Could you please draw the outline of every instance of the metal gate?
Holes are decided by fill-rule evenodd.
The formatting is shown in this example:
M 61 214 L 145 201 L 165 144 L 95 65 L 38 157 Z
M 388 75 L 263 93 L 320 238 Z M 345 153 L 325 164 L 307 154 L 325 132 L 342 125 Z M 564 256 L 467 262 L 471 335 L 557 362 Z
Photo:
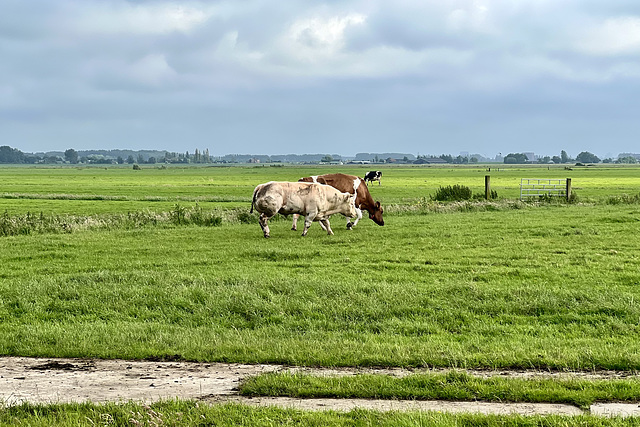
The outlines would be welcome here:
M 571 179 L 551 179 L 529 178 L 521 178 L 520 189 L 520 199 L 548 196 L 568 198 L 568 194 L 570 194 Z

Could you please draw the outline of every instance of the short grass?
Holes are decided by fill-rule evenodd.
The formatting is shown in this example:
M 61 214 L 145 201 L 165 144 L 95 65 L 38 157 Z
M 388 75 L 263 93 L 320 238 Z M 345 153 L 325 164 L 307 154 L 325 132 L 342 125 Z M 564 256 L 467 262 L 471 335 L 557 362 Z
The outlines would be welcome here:
M 570 378 L 525 379 L 521 378 L 493 377 L 483 378 L 470 375 L 462 371 L 453 370 L 446 373 L 415 374 L 400 378 L 383 375 L 362 374 L 353 376 L 321 377 L 302 374 L 280 373 L 270 373 L 247 379 L 240 387 L 240 392 L 247 396 L 283 396 L 299 398 L 353 398 L 376 399 L 433 400 L 505 402 L 539 402 L 570 404 L 586 409 L 596 402 L 616 401 L 621 402 L 627 401 L 636 402 L 640 401 L 640 381 L 636 378 L 608 380 L 593 380 Z
M 6 355 L 123 358 L 177 357 L 188 360 L 338 366 L 421 366 L 568 369 L 640 369 L 637 336 L 640 331 L 639 242 L 635 238 L 640 212 L 638 205 L 595 205 L 389 216 L 383 228 L 365 218 L 354 231 L 346 231 L 339 218 L 334 218 L 335 236 L 327 236 L 315 223 L 306 239 L 289 230 L 289 221 L 274 221 L 271 240 L 263 239 L 258 224 L 231 224 L 220 227 L 177 226 L 4 237 L 0 249 L 0 353 Z
M 294 181 L 303 176 L 335 172 L 341 172 L 362 176 L 370 169 L 377 168 L 383 170 L 383 185 L 371 184 L 371 194 L 385 205 L 410 205 L 434 195 L 440 186 L 466 185 L 476 194 L 484 194 L 484 175 L 491 175 L 491 188 L 496 191 L 499 198 L 518 199 L 520 178 L 572 178 L 574 191 L 581 200 L 604 200 L 609 197 L 627 194 L 638 195 L 640 187 L 640 166 L 616 166 L 576 167 L 566 170 L 564 165 L 507 167 L 503 165 L 482 165 L 470 167 L 440 166 L 436 167 L 416 166 L 389 167 L 344 165 L 340 166 L 232 167 L 210 167 L 144 166 L 139 172 L 129 167 L 0 167 L 0 211 L 8 210 L 11 215 L 30 212 L 89 214 L 105 212 L 122 212 L 178 202 L 214 203 L 232 207 L 250 204 L 252 191 L 257 184 L 271 180 Z M 16 202 L 16 198 L 22 198 L 24 203 Z
M 34 405 L 27 404 L 0 409 L 0 426 L 28 425 L 32 427 L 67 426 L 158 426 L 162 425 L 179 426 L 335 426 L 414 426 L 445 427 L 453 426 L 520 427 L 558 426 L 575 427 L 582 426 L 605 427 L 638 426 L 636 418 L 608 418 L 588 416 L 542 416 L 451 414 L 436 412 L 380 412 L 364 410 L 355 410 L 347 412 L 325 411 L 305 411 L 272 407 L 256 408 L 235 404 L 214 405 L 210 406 L 196 402 L 175 400 L 146 405 L 133 403 Z

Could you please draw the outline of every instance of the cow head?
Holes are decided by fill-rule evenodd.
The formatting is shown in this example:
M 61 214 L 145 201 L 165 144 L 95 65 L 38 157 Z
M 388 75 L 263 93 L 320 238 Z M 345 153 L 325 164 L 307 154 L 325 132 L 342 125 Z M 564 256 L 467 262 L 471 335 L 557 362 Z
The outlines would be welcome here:
M 380 202 L 375 202 L 374 208 L 373 211 L 369 211 L 369 218 L 379 225 L 382 226 L 384 225 L 383 215 L 382 217 L 383 212 L 383 208 L 381 207 Z
M 342 193 L 347 196 L 346 199 L 348 200 L 349 210 L 349 217 L 352 218 L 356 217 L 359 214 L 357 214 L 355 202 L 357 194 L 356 193 L 352 194 L 348 193 Z

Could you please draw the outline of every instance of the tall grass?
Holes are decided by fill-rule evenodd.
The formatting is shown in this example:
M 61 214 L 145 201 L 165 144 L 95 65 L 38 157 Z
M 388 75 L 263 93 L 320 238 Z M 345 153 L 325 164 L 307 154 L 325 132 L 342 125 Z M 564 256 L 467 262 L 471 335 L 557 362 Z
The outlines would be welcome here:
M 633 195 L 623 194 L 614 196 L 610 196 L 606 199 L 606 203 L 614 205 L 621 204 L 640 204 L 640 193 Z
M 206 212 L 198 205 L 191 207 L 186 207 L 176 204 L 170 212 L 154 212 L 149 210 L 134 212 L 129 212 L 125 214 L 108 214 L 89 216 L 63 215 L 47 215 L 42 212 L 38 214 L 27 213 L 23 215 L 10 215 L 6 210 L 0 217 L 0 236 L 9 236 L 48 233 L 71 233 L 80 231 L 97 230 L 132 229 L 149 226 L 188 225 L 209 226 L 219 226 L 222 222 L 222 217 L 211 211 Z
M 0 217 L 0 236 L 23 235 L 45 233 L 69 233 L 86 230 L 103 230 L 130 229 L 140 227 L 176 225 L 218 226 L 228 223 L 257 223 L 257 215 L 248 213 L 246 207 L 203 209 L 199 203 L 188 207 L 176 202 L 169 211 L 160 211 L 147 209 L 122 213 L 105 213 L 89 215 L 78 215 L 46 213 L 42 211 L 38 213 L 10 214 L 7 209 Z M 567 204 L 558 199 L 545 199 L 529 201 L 511 200 L 470 200 L 443 202 L 421 198 L 409 204 L 392 204 L 385 206 L 385 212 L 389 215 L 442 214 L 457 212 L 480 212 L 524 209 L 533 207 L 562 206 Z M 638 197 L 618 196 L 609 198 L 606 203 L 610 205 L 638 204 Z M 277 216 L 271 221 L 280 221 L 284 217 Z M 93 199 L 97 200 L 113 200 L 111 199 Z M 76 200 L 75 198 L 60 200 Z

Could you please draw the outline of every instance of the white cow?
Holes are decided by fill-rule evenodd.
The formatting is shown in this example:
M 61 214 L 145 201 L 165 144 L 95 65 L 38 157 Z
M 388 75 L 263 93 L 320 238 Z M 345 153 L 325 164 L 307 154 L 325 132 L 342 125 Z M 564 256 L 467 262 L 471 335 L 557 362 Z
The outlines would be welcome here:
M 316 183 L 298 182 L 278 182 L 272 181 L 257 186 L 254 191 L 251 208 L 252 213 L 254 206 L 260 214 L 259 223 L 264 233 L 265 238 L 270 237 L 270 230 L 266 221 L 278 213 L 285 215 L 292 214 L 297 214 L 305 216 L 304 228 L 302 236 L 306 235 L 310 226 L 313 221 L 319 221 L 322 227 L 330 235 L 334 234 L 330 227 L 329 218 L 332 214 L 338 213 L 352 218 L 357 215 L 355 205 L 355 194 L 343 193 L 333 187 Z

